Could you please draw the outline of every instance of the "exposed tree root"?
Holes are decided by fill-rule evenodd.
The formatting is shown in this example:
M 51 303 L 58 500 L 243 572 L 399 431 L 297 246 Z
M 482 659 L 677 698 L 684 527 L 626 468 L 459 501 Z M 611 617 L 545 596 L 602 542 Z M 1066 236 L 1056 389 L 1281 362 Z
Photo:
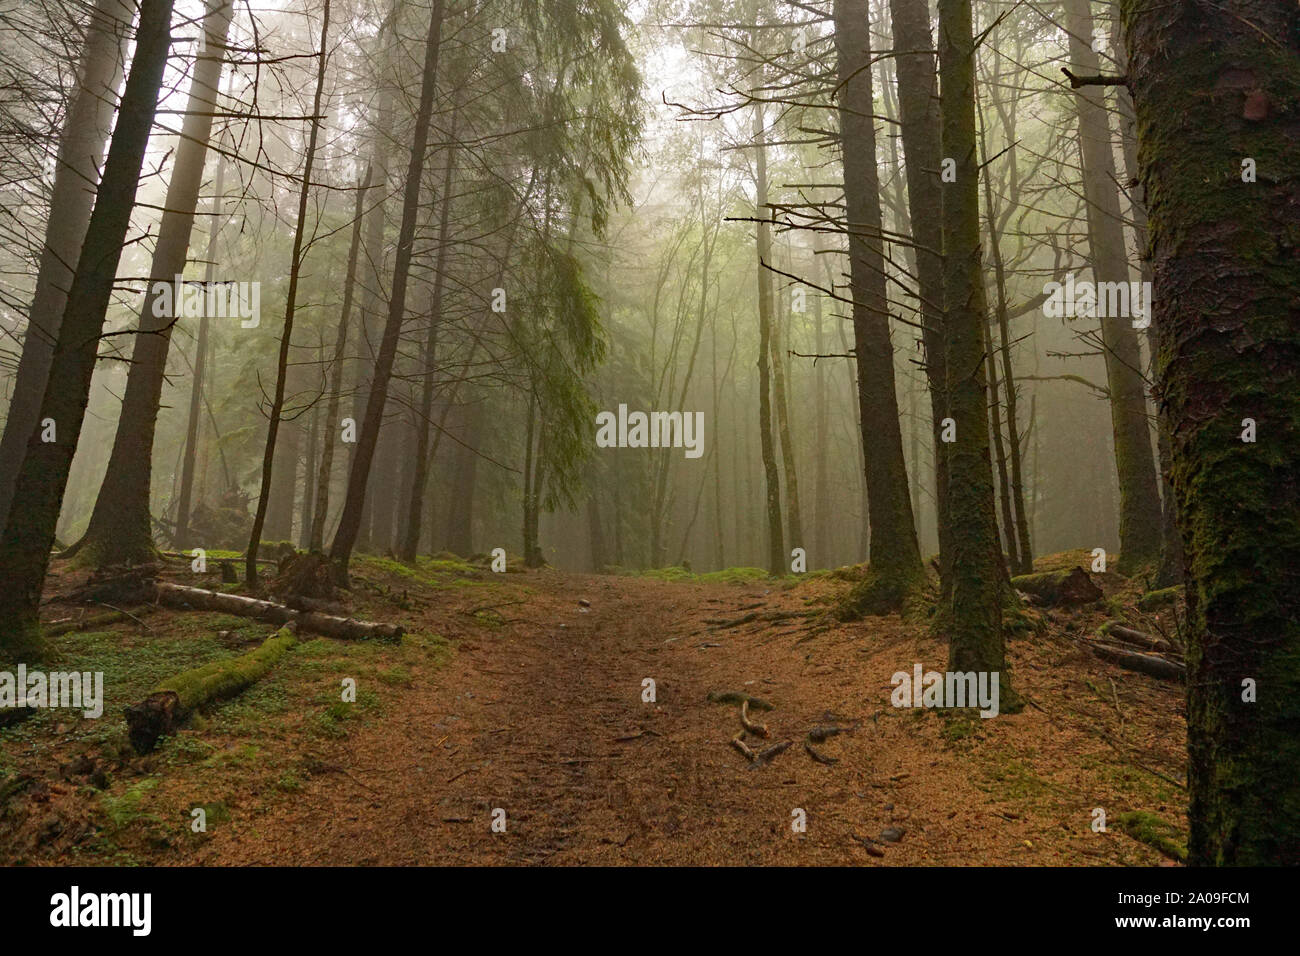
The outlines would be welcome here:
M 774 709 L 774 705 L 763 699 L 740 692 L 728 691 L 724 692 L 712 691 L 707 696 L 707 700 L 712 703 L 738 705 L 744 703 L 755 710 L 770 711 Z
M 749 699 L 741 701 L 740 719 L 743 729 L 747 732 L 758 737 L 765 738 L 769 738 L 769 732 L 766 725 L 754 723 L 749 719 Z
M 759 753 L 753 760 L 751 765 L 751 769 L 755 769 L 769 763 L 792 745 L 792 740 L 786 740 L 769 747 Z
M 707 619 L 703 622 L 716 630 L 733 628 L 755 622 L 776 622 L 800 618 L 807 618 L 813 616 L 817 612 L 797 611 L 775 611 L 763 613 L 752 611 L 737 618 L 729 619 Z
M 731 746 L 736 749 L 752 763 L 758 755 L 743 741 L 744 731 L 740 731 L 731 740 Z
M 804 749 L 815 762 L 825 765 L 832 766 L 839 762 L 839 758 L 834 758 L 823 755 L 814 748 L 810 742 L 806 740 L 804 743 Z

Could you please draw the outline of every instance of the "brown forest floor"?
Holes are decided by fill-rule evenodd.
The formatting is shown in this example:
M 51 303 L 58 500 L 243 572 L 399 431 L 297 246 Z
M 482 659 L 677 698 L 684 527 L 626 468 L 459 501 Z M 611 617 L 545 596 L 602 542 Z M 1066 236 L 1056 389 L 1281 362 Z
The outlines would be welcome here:
M 44 715 L 0 732 L 0 862 L 37 864 L 90 863 L 241 865 L 538 864 L 1153 865 L 1169 861 L 1114 825 L 1123 810 L 1150 811 L 1185 829 L 1183 777 L 1184 717 L 1179 688 L 1099 662 L 1068 635 L 1089 633 L 1123 604 L 1051 615 L 1048 631 L 1010 644 L 1014 686 L 1038 706 L 990 719 L 890 706 L 890 675 L 918 663 L 943 671 L 947 650 L 923 625 L 891 616 L 810 632 L 800 618 L 715 629 L 703 622 L 759 611 L 816 609 L 849 586 L 829 575 L 787 582 L 758 579 L 665 581 L 646 577 L 426 569 L 413 574 L 388 561 L 361 565 L 357 615 L 404 622 L 410 632 L 401 647 L 305 639 L 268 678 L 141 759 L 126 750 L 120 708 L 202 651 L 204 660 L 252 647 L 269 629 L 228 617 L 162 611 L 96 635 L 70 634 L 60 640 L 68 666 L 105 668 L 109 703 L 101 721 Z M 737 707 L 707 702 L 714 691 L 740 690 L 773 702 L 775 710 L 751 715 L 792 746 L 767 765 L 752 769 L 729 742 L 740 727 Z M 861 722 L 856 732 L 817 745 L 833 766 L 818 764 L 802 749 L 806 732 L 832 718 Z M 349 675 L 359 682 L 358 704 L 338 704 L 340 681 Z M 191 833 L 190 809 L 207 809 L 208 832 Z M 902 829 L 902 840 L 867 848 L 888 826 Z M 1095 807 L 1107 811 L 1110 832 L 1091 831 Z M 806 810 L 807 833 L 791 832 L 793 809 Z M 642 679 L 655 680 L 657 703 L 642 703 Z M 506 833 L 491 832 L 493 809 L 506 811 Z M 1118 595 L 1122 583 L 1108 575 L 1107 591 Z

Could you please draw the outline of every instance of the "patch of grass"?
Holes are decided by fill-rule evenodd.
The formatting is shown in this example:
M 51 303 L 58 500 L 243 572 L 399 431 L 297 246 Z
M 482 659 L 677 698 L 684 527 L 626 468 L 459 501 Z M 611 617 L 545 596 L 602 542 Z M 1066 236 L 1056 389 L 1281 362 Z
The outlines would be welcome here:
M 157 823 L 162 822 L 155 816 L 144 812 L 142 807 L 148 794 L 157 787 L 159 780 L 155 777 L 148 777 L 134 784 L 121 794 L 116 796 L 108 793 L 102 794 L 99 800 L 100 806 L 113 830 L 120 830 L 138 821 Z
M 1135 839 L 1180 862 L 1187 862 L 1186 836 L 1177 827 L 1155 814 L 1144 811 L 1129 811 L 1121 814 L 1116 822 L 1119 829 Z

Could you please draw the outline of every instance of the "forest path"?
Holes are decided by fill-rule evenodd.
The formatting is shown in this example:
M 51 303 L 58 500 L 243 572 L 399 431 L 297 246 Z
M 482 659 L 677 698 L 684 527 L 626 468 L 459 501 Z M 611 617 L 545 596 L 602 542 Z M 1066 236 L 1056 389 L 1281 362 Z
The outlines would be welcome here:
M 327 772 L 311 774 L 298 792 L 267 805 L 250 824 L 219 827 L 187 861 L 219 864 L 410 865 L 473 864 L 843 864 L 1154 863 L 1159 856 L 1123 836 L 1090 834 L 1088 809 L 1104 798 L 1094 786 L 1072 794 L 1071 781 L 1046 779 L 1056 771 L 1083 782 L 1051 752 L 1089 739 L 1081 729 L 1054 727 L 1036 710 L 1010 721 L 977 721 L 956 740 L 938 714 L 889 707 L 890 674 L 914 661 L 941 668 L 943 647 L 894 616 L 809 636 L 798 620 L 714 629 L 702 622 L 760 610 L 802 610 L 808 593 L 763 583 L 697 584 L 543 571 L 479 597 L 501 620 L 460 633 L 454 658 L 428 681 L 403 691 L 400 702 L 338 743 Z M 771 727 L 771 741 L 750 741 L 757 748 L 789 739 L 791 746 L 768 765 L 754 768 L 729 743 L 740 727 L 738 707 L 708 702 L 711 690 L 740 690 L 774 702 L 775 710 L 750 715 Z M 816 746 L 835 765 L 818 764 L 802 748 L 807 731 L 834 718 L 861 726 Z M 643 679 L 655 680 L 656 703 L 642 702 Z M 878 843 L 887 827 L 902 830 L 901 843 Z M 807 832 L 790 827 L 796 807 L 806 812 Z M 505 833 L 492 832 L 493 810 L 505 810 Z

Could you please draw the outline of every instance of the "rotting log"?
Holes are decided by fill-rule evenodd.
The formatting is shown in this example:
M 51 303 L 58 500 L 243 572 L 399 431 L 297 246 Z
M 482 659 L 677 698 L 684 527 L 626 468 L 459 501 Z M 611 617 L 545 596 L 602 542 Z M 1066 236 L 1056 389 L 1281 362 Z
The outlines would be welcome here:
M 1104 594 L 1084 569 L 1077 566 L 1068 570 L 1034 573 L 1011 578 L 1012 587 L 1047 605 L 1056 606 L 1087 604 L 1099 600 Z
M 137 752 L 143 754 L 152 750 L 160 737 L 174 733 L 178 725 L 195 710 L 207 703 L 235 696 L 262 677 L 297 641 L 289 627 L 283 627 L 254 650 L 239 656 L 216 661 L 174 676 L 161 683 L 143 700 L 124 709 L 131 744 Z
M 333 638 L 351 640 L 399 640 L 405 631 L 400 625 L 365 621 L 315 611 L 297 610 L 286 605 L 245 596 L 212 591 L 158 581 L 155 592 L 158 602 L 175 608 L 222 612 L 254 619 L 277 625 L 297 623 L 301 630 Z

